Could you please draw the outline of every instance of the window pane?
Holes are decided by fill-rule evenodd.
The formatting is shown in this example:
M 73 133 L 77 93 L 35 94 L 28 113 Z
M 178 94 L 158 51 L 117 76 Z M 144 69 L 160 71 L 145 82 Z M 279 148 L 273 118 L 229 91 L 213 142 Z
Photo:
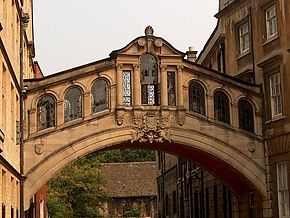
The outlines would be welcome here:
M 254 119 L 253 108 L 251 104 L 246 100 L 242 99 L 244 100 L 240 100 L 238 105 L 239 121 L 239 127 L 244 130 L 251 132 L 254 132 Z
M 280 73 L 276 73 L 269 78 L 270 82 L 270 92 L 271 106 L 272 116 L 276 116 L 282 113 L 282 101 L 281 84 Z
M 74 87 L 76 88 L 72 88 L 66 93 L 64 101 L 64 116 L 65 122 L 73 120 L 82 117 L 82 93 L 79 88 Z
M 140 62 L 141 68 L 140 66 L 141 74 L 141 86 L 142 100 L 142 104 L 146 104 L 155 105 L 159 104 L 159 100 L 158 81 L 158 66 L 156 58 L 151 54 L 145 54 L 140 57 Z
M 92 113 L 94 113 L 99 112 L 108 108 L 109 104 L 109 99 L 108 84 L 106 80 L 102 79 L 99 79 L 95 81 L 92 87 L 91 92 L 92 96 L 91 101 Z
M 199 113 L 204 115 L 205 113 L 205 95 L 203 87 L 198 83 L 194 82 L 191 82 L 189 86 L 189 110 L 192 111 Z
M 239 38 L 240 48 L 240 52 L 242 53 L 248 50 L 249 50 L 250 39 L 249 38 L 249 31 L 248 22 L 243 24 L 239 27 Z
M 217 119 L 217 120 L 225 123 L 230 124 L 230 119 L 229 104 L 229 100 L 226 94 L 220 91 L 217 91 L 214 95 L 214 109 L 215 119 Z
M 123 71 L 123 76 L 122 74 L 123 78 L 123 104 L 127 106 L 130 106 L 132 104 L 131 99 L 131 72 L 129 71 Z
M 167 83 L 168 97 L 168 105 L 170 106 L 174 106 L 176 105 L 175 88 L 175 72 L 168 72 L 167 75 L 167 81 L 168 79 Z
M 54 97 L 46 95 L 48 96 L 43 96 L 39 101 L 37 105 L 37 129 L 40 130 L 54 126 L 55 126 L 55 102 Z
M 269 38 L 276 34 L 277 32 L 277 24 L 276 9 L 276 5 L 273 6 L 265 11 L 266 23 L 266 32 L 267 38 Z
M 286 217 L 290 216 L 289 199 L 288 179 L 288 173 L 287 164 L 286 162 L 282 162 L 277 164 L 277 181 L 278 199 L 279 213 L 279 217 Z

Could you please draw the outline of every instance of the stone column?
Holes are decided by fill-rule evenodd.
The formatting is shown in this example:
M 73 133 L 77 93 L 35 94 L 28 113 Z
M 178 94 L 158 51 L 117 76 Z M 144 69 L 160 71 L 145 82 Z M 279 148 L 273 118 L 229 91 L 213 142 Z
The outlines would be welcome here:
M 117 90 L 116 97 L 116 106 L 119 107 L 117 106 L 122 106 L 123 104 L 123 92 L 122 87 L 123 89 L 122 84 L 123 80 L 122 79 L 122 71 L 123 65 L 121 64 L 116 64 L 116 88 L 117 86 L 116 92 Z
M 88 117 L 91 113 L 91 96 L 89 91 L 88 91 L 84 93 L 84 97 L 83 101 L 84 109 L 83 107 L 84 112 L 83 115 L 84 117 Z
M 161 85 L 161 105 L 164 106 L 168 106 L 168 98 L 167 81 L 167 66 L 165 65 L 161 65 L 160 81 Z
M 206 115 L 210 118 L 214 119 L 214 102 L 213 95 L 209 94 L 205 97 L 207 97 L 207 104 Z
M 133 75 L 133 105 L 138 106 L 142 105 L 141 104 L 141 88 L 140 71 L 140 64 L 134 64 L 133 66 L 134 70 Z
M 183 100 L 183 66 L 177 66 L 177 72 L 178 70 L 177 77 L 177 106 L 180 107 L 184 107 Z

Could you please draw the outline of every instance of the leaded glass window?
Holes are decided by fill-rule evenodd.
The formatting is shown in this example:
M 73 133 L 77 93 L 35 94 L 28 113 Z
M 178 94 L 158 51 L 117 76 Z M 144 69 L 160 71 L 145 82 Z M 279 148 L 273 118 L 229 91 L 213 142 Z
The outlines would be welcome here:
M 80 89 L 76 87 L 72 87 L 74 88 L 70 88 L 65 95 L 64 102 L 64 121 L 66 122 L 74 120 L 82 117 L 82 93 Z
M 203 87 L 198 83 L 196 82 L 191 82 L 189 85 L 189 110 L 198 113 L 205 115 L 205 95 Z
M 51 127 L 55 126 L 55 102 L 54 98 L 50 95 L 46 95 L 42 97 L 41 97 L 37 104 L 37 130 L 42 130 Z
M 127 106 L 130 106 L 132 104 L 131 91 L 131 72 L 129 71 L 123 71 L 122 78 L 123 76 L 123 104 Z
M 175 72 L 168 72 L 167 75 L 167 82 L 168 98 L 168 105 L 171 106 L 176 106 L 176 96 L 175 92 L 176 94 L 175 87 Z
M 239 128 L 250 132 L 254 132 L 254 121 L 253 108 L 251 104 L 247 100 L 243 99 L 241 100 L 240 100 L 238 104 L 239 122 Z
M 159 95 L 158 74 L 158 64 L 156 58 L 151 54 L 145 54 L 143 55 L 142 55 L 140 60 L 141 70 L 141 82 L 142 104 L 157 105 L 159 104 Z
M 99 79 L 94 82 L 94 83 L 91 90 L 91 101 L 92 113 L 100 112 L 101 111 L 109 108 L 109 89 L 108 82 L 104 79 Z
M 222 122 L 229 124 L 230 124 L 230 117 L 229 104 L 229 100 L 227 96 L 224 92 L 220 91 L 217 91 L 214 95 L 214 111 L 215 119 Z

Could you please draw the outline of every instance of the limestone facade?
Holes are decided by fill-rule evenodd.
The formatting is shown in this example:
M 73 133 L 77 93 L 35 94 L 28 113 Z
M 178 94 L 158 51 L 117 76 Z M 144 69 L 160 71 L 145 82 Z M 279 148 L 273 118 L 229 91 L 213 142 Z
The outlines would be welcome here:
M 29 78 L 33 76 L 32 70 L 33 46 L 32 19 L 32 1 L 13 0 L 9 1 L 5 0 L 0 2 L 0 90 L 0 147 L 1 151 L 0 158 L 0 172 L 1 176 L 0 183 L 0 217 L 19 217 L 21 208 L 20 199 L 21 174 L 20 157 L 20 113 L 21 87 L 21 78 L 23 73 L 25 78 Z M 21 55 L 21 48 L 23 44 L 23 52 Z M 23 66 L 20 65 L 23 60 Z

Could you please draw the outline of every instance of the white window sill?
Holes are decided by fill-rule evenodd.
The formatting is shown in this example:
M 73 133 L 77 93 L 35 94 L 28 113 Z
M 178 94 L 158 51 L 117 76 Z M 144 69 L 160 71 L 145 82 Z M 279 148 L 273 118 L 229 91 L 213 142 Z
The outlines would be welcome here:
M 238 55 L 236 59 L 238 60 L 244 57 L 245 56 L 249 55 L 250 53 L 250 49 L 246 50 L 242 52 L 239 54 Z
M 263 42 L 263 46 L 264 46 L 279 38 L 277 33 L 273 35 L 268 38 L 267 37 L 264 43 Z
M 272 119 L 265 122 L 265 124 L 270 124 L 271 122 L 275 122 L 280 120 L 285 119 L 285 116 L 281 114 L 279 115 L 275 115 L 277 116 L 272 117 Z

